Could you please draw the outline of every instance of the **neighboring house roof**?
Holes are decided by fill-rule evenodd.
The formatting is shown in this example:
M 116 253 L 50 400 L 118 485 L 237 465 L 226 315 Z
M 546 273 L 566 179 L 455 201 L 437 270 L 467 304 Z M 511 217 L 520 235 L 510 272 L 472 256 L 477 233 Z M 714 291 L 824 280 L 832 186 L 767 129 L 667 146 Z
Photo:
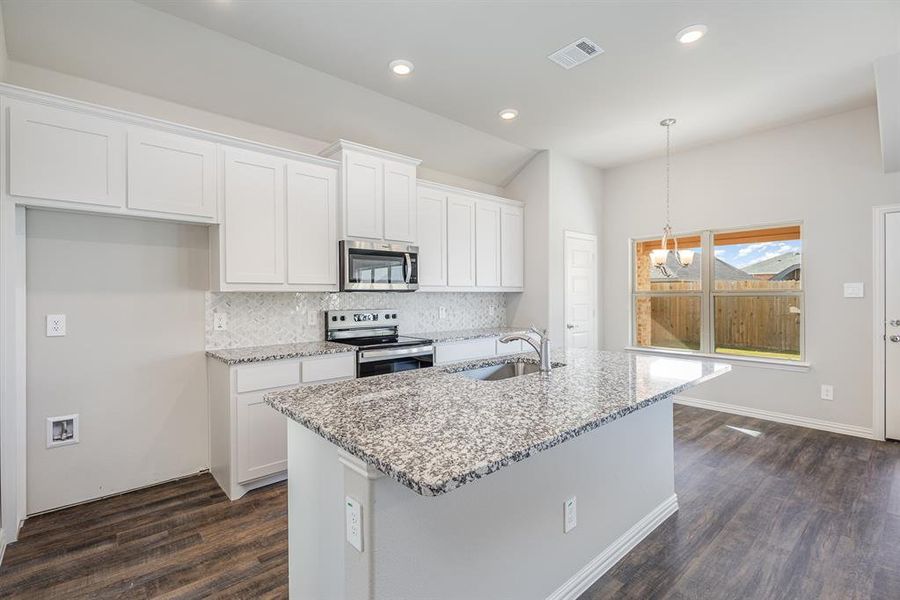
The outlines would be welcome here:
M 695 259 L 689 267 L 681 267 L 677 262 L 674 253 L 670 253 L 667 262 L 668 269 L 673 273 L 673 277 L 667 277 L 656 267 L 651 267 L 651 281 L 700 281 L 702 262 L 700 253 L 695 255 Z M 722 281 L 737 281 L 754 279 L 752 275 L 727 263 L 716 257 L 715 262 L 715 271 L 716 279 Z
M 791 272 L 800 266 L 801 260 L 801 252 L 788 252 L 783 254 L 767 259 L 756 262 L 743 268 L 743 271 L 752 275 L 773 275 Z

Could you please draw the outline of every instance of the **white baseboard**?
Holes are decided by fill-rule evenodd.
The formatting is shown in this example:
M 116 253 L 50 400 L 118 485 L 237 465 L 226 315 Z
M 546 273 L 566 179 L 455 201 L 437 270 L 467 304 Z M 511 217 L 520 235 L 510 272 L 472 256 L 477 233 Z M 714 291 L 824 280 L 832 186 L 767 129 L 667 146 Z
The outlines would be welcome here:
M 575 600 L 608 571 L 640 542 L 652 532 L 664 521 L 678 510 L 677 495 L 673 494 L 670 498 L 665 500 L 606 548 L 547 598 L 547 600 Z
M 676 396 L 674 403 L 698 408 L 711 410 L 798 426 L 852 436 L 870 439 L 876 439 L 871 428 L 849 425 L 817 419 L 810 418 L 734 405 L 713 401 L 682 396 Z

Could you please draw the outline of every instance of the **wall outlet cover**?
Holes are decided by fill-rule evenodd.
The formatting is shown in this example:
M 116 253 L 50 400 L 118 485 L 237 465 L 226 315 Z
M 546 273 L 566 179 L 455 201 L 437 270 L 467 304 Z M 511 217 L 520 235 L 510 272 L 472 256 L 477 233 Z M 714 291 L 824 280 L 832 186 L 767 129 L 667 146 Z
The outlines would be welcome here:
M 346 535 L 346 541 L 359 552 L 363 552 L 362 519 L 362 508 L 360 503 L 355 499 L 348 496 L 345 499 Z
M 311 310 L 307 312 L 307 326 L 315 326 L 318 324 L 318 320 L 317 311 Z
M 46 317 L 46 337 L 60 337 L 66 335 L 66 315 L 62 314 L 48 314 Z
M 228 314 L 223 312 L 214 312 L 213 327 L 215 331 L 223 331 L 227 330 L 228 322 Z
M 824 400 L 832 401 L 834 398 L 833 385 L 823 384 L 821 387 L 821 399 Z
M 843 283 L 843 294 L 845 298 L 864 298 L 864 282 L 854 282 L 852 283 Z
M 564 502 L 564 533 L 569 533 L 577 524 L 577 500 L 574 496 Z
M 440 305 L 439 310 L 439 317 L 442 321 L 443 320 L 447 318 L 447 312 L 446 307 Z

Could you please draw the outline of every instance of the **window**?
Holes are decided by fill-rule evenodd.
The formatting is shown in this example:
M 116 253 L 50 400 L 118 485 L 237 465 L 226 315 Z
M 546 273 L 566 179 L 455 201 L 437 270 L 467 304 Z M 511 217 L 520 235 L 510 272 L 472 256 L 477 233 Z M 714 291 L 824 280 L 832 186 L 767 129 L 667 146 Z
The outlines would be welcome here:
M 661 247 L 660 238 L 634 241 L 632 306 L 633 314 L 632 340 L 634 346 L 796 361 L 802 360 L 803 294 L 801 272 L 802 241 L 800 224 L 733 231 L 707 231 L 677 237 L 679 249 L 694 249 L 694 261 L 686 267 L 679 264 L 674 254 L 670 252 L 666 266 L 656 267 L 650 263 L 650 252 Z

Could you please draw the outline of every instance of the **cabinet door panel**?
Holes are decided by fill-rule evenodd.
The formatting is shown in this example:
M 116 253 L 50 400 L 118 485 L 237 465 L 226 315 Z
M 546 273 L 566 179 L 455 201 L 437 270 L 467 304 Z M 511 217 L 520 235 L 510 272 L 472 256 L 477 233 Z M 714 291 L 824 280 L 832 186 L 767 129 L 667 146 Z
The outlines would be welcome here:
M 345 212 L 346 235 L 350 237 L 359 237 L 381 239 L 383 228 L 382 218 L 383 214 L 383 168 L 380 160 L 361 154 L 347 151 L 345 159 L 346 172 L 344 178 L 346 187 L 345 194 L 346 201 Z
M 287 468 L 287 435 L 286 417 L 262 401 L 268 390 L 257 392 L 237 395 L 237 481 L 241 483 L 283 471 Z
M 505 287 L 520 288 L 524 286 L 524 211 L 522 207 L 504 206 L 501 212 L 501 285 Z
M 475 201 L 471 199 L 457 196 L 449 196 L 447 203 L 447 225 L 448 285 L 455 287 L 467 287 L 476 285 L 475 270 Z
M 287 172 L 287 203 L 286 208 L 287 230 L 287 283 L 292 284 L 313 284 L 338 285 L 337 264 L 336 213 L 336 169 L 290 161 Z
M 166 133 L 134 128 L 128 132 L 128 208 L 213 218 L 216 213 L 216 167 L 215 163 L 216 147 L 214 143 Z
M 416 167 L 404 164 L 388 162 L 384 162 L 384 238 L 388 240 L 411 242 L 416 241 Z
M 418 194 L 417 219 L 417 229 L 419 237 L 418 245 L 419 249 L 418 261 L 419 281 L 419 286 L 447 286 L 447 247 L 446 224 L 446 194 L 425 189 L 421 189 Z
M 486 201 L 479 201 L 476 206 L 476 285 L 487 287 L 500 287 L 500 238 L 501 228 L 500 205 Z
M 226 149 L 224 157 L 224 216 L 226 279 L 227 283 L 283 283 L 285 278 L 284 259 L 284 161 L 270 156 L 236 149 Z
M 11 195 L 123 208 L 125 195 L 125 127 L 116 122 L 71 111 L 43 106 L 11 102 L 9 108 L 9 190 Z

